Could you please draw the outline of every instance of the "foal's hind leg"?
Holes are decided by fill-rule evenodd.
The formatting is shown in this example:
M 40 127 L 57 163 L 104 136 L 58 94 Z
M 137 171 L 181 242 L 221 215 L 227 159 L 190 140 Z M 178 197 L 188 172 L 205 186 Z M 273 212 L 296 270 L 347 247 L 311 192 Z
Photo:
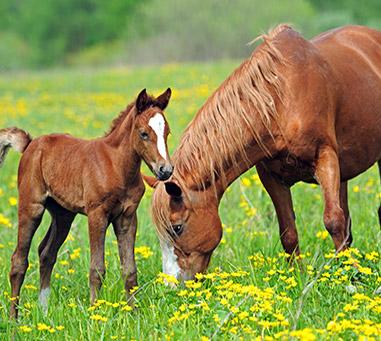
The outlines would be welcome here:
M 50 213 L 52 217 L 52 221 L 49 229 L 39 247 L 40 265 L 40 292 L 39 301 L 44 311 L 46 312 L 48 307 L 47 304 L 50 288 L 50 283 L 52 271 L 57 259 L 57 253 L 65 240 L 70 230 L 71 225 L 74 218 L 75 214 L 55 205 L 54 210 L 52 207 L 48 207 Z
M 11 303 L 10 314 L 11 318 L 17 318 L 18 312 L 17 307 L 19 303 L 19 296 L 21 287 L 24 280 L 26 271 L 28 267 L 28 254 L 33 236 L 41 221 L 44 210 L 44 205 L 41 195 L 40 200 L 36 199 L 33 200 L 33 197 L 37 197 L 36 193 L 31 193 L 28 189 L 28 195 L 26 191 L 20 191 L 19 201 L 18 216 L 19 223 L 18 226 L 18 238 L 17 245 L 12 257 L 12 262 L 10 274 L 11 290 L 11 295 L 12 299 Z
M 291 255 L 299 255 L 298 236 L 295 223 L 295 219 L 290 188 L 280 183 L 268 172 L 262 164 L 258 164 L 256 167 L 260 178 L 266 190 L 269 194 L 274 204 L 278 220 L 281 240 L 284 250 Z
M 380 205 L 378 208 L 378 221 L 380 224 L 380 228 L 381 226 L 381 202 Z M 381 179 L 381 160 L 380 160 L 377 162 L 378 166 L 378 170 L 380 174 L 380 181 Z
M 103 209 L 99 207 L 97 210 L 93 211 L 88 214 L 89 233 L 90 245 L 90 251 L 91 255 L 89 280 L 90 284 L 90 303 L 93 304 L 96 299 L 106 272 L 105 266 L 104 253 L 105 236 L 108 225 L 108 220 Z
M 137 270 L 135 261 L 134 248 L 136 233 L 137 226 L 137 222 L 136 211 L 132 215 L 128 216 L 121 216 L 113 222 L 114 231 L 117 238 L 121 266 L 122 268 L 122 274 L 125 285 L 125 288 L 128 301 L 131 301 L 130 291 L 133 287 L 137 285 Z
M 340 171 L 338 157 L 335 150 L 331 146 L 325 145 L 319 151 L 318 158 L 316 162 L 315 172 L 315 176 L 321 187 L 324 197 L 325 208 L 324 209 L 324 223 L 333 240 L 337 252 L 338 251 L 345 249 L 347 244 L 346 221 L 344 212 L 340 205 Z
M 347 186 L 347 181 L 345 181 L 340 183 L 340 205 L 343 210 L 345 216 L 346 234 L 346 242 L 347 248 L 351 246 L 353 240 L 351 228 L 351 220 L 348 203 Z

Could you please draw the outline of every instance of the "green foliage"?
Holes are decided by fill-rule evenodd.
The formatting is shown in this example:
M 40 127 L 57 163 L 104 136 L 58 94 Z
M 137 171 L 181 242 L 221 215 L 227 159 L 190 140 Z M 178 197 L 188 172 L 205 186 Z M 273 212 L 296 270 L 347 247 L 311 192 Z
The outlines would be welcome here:
M 2 15 L 4 19 L 3 27 L 7 27 L 24 39 L 26 43 L 30 45 L 34 52 L 32 63 L 36 65 L 48 65 L 62 61 L 67 54 L 101 42 L 115 39 L 123 34 L 126 28 L 126 22 L 136 4 L 135 0 L 110 0 L 106 1 L 100 0 L 47 0 L 43 2 L 36 0 L 31 0 L 15 2 L 11 0 L 1 0 L 1 7 L 5 9 Z
M 381 9 L 381 2 L 378 0 L 368 0 L 365 2 L 360 2 L 356 0 L 334 0 L 336 1 L 328 0 L 309 0 L 317 9 L 327 12 L 332 11 L 340 11 L 350 13 L 353 17 L 354 20 L 360 24 L 365 24 L 373 19 L 377 19 L 380 17 Z
M 245 44 L 278 23 L 290 22 L 306 36 L 310 37 L 323 31 L 346 24 L 361 24 L 381 29 L 381 1 L 371 0 L 360 3 L 355 0 L 291 0 L 287 1 L 271 0 L 264 1 L 260 0 L 189 0 L 185 1 L 173 0 L 33 0 L 0 0 L 0 70 L 34 67 L 42 67 L 60 64 L 79 65 L 97 65 L 129 63 L 155 63 L 191 60 L 207 60 L 246 57 L 253 49 Z
M 24 67 L 30 66 L 31 51 L 29 46 L 16 34 L 11 32 L 0 32 L 0 71 L 7 70 L 13 70 L 18 69 Z
M 201 0 L 189 0 L 185 3 L 174 0 L 151 0 L 149 5 L 141 7 L 134 19 L 136 24 L 131 25 L 129 45 L 127 51 L 128 59 L 137 62 L 145 61 L 150 62 L 164 62 L 170 60 L 211 60 L 217 58 L 237 58 L 247 55 L 252 51 L 253 47 L 246 44 L 251 41 L 260 33 L 267 32 L 269 28 L 281 22 L 291 22 L 303 27 L 313 18 L 314 11 L 306 0 L 293 0 L 285 2 L 274 0 L 263 1 L 259 0 L 238 0 L 234 1 L 224 0 L 205 1 Z
M 315 31 L 322 31 L 345 24 L 359 24 L 381 29 L 381 21 L 380 17 L 381 13 L 381 2 L 378 0 L 371 0 L 364 2 L 360 2 L 356 0 L 337 0 L 333 1 L 329 0 L 309 0 L 319 14 L 313 25 Z

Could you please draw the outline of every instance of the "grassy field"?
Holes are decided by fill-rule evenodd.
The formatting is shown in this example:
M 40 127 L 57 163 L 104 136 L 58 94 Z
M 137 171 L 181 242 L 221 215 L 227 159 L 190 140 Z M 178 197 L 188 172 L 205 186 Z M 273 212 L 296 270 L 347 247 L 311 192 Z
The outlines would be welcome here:
M 62 247 L 52 278 L 52 290 L 48 313 L 45 317 L 38 304 L 39 277 L 37 247 L 48 227 L 49 219 L 46 215 L 33 241 L 29 267 L 21 294 L 20 317 L 18 323 L 8 320 L 10 288 L 8 278 L 11 257 L 17 238 L 17 200 L 16 177 L 19 154 L 11 151 L 0 174 L 0 340 L 14 339 L 119 340 L 172 339 L 176 340 L 239 339 L 272 339 L 343 339 L 381 337 L 381 295 L 376 290 L 381 284 L 381 237 L 377 214 L 381 193 L 377 168 L 373 168 L 350 183 L 349 195 L 353 226 L 354 248 L 334 260 L 332 242 L 322 225 L 322 200 L 318 186 L 298 184 L 293 190 L 304 272 L 289 266 L 279 241 L 278 227 L 272 204 L 253 170 L 234 183 L 225 195 L 220 208 L 224 229 L 223 241 L 214 254 L 208 275 L 203 282 L 188 282 L 172 291 L 163 284 L 160 249 L 149 214 L 151 190 L 147 190 L 138 212 L 137 262 L 138 268 L 137 309 L 131 311 L 125 303 L 115 237 L 109 228 L 106 243 L 106 278 L 98 303 L 90 308 L 88 283 L 89 251 L 86 217 L 77 217 L 68 238 Z M 211 92 L 230 72 L 236 64 L 228 62 L 219 64 L 179 65 L 133 69 L 121 68 L 106 70 L 56 71 L 2 75 L 0 79 L 0 127 L 18 126 L 27 130 L 34 136 L 55 132 L 67 132 L 80 137 L 92 138 L 104 134 L 112 119 L 145 87 L 156 95 L 171 85 L 175 92 L 166 113 L 173 132 L 169 142 L 172 152 L 184 128 Z M 358 262 L 357 269 L 351 265 Z

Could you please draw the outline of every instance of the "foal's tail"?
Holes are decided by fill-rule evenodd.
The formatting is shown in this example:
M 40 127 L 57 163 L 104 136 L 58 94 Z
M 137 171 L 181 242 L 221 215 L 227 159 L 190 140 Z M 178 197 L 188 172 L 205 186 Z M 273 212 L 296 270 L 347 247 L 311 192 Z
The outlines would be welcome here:
M 14 148 L 17 152 L 23 153 L 26 148 L 32 140 L 32 138 L 28 133 L 21 129 L 15 127 L 11 127 L 13 128 L 0 129 L 0 167 L 5 159 L 7 153 L 10 148 Z

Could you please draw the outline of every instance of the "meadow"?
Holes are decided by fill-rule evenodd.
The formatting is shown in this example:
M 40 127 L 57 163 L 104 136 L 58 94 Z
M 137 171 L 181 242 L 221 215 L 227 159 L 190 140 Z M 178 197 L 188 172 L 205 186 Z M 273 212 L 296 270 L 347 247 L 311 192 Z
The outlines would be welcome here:
M 136 289 L 137 307 L 133 310 L 126 304 L 120 271 L 116 240 L 112 228 L 108 230 L 106 242 L 106 278 L 98 302 L 93 306 L 89 305 L 88 271 L 89 267 L 89 249 L 86 217 L 76 217 L 68 238 L 60 250 L 57 263 L 53 272 L 49 310 L 45 317 L 38 304 L 39 273 L 37 248 L 49 226 L 50 218 L 47 213 L 34 238 L 29 259 L 30 264 L 21 293 L 20 314 L 18 323 L 9 320 L 10 287 L 8 277 L 11 256 L 17 240 L 17 168 L 20 155 L 12 150 L 0 172 L 0 339 L 79 340 L 158 340 L 260 339 L 358 339 L 368 340 L 381 338 L 381 236 L 377 213 L 381 192 L 376 166 L 350 182 L 349 196 L 354 240 L 353 248 L 335 257 L 332 242 L 322 223 L 322 201 L 320 189 L 316 185 L 298 184 L 292 189 L 301 249 L 302 272 L 297 265 L 289 265 L 279 241 L 278 226 L 273 207 L 254 169 L 245 174 L 229 188 L 222 201 L 220 212 L 224 226 L 224 239 L 214 254 L 208 273 L 197 277 L 203 281 L 189 281 L 172 290 L 163 281 L 175 281 L 161 274 L 161 257 L 159 245 L 149 213 L 151 190 L 147 189 L 138 211 L 138 233 L 136 247 L 139 285 Z M 220 62 L 212 64 L 176 64 L 136 68 L 116 67 L 111 69 L 61 70 L 4 74 L 0 76 L 0 127 L 17 126 L 27 130 L 34 136 L 55 132 L 66 132 L 80 137 L 95 138 L 107 131 L 112 119 L 144 88 L 157 95 L 170 86 L 173 90 L 173 96 L 166 112 L 172 131 L 169 141 L 170 151 L 174 150 L 183 130 L 204 101 L 238 63 Z

